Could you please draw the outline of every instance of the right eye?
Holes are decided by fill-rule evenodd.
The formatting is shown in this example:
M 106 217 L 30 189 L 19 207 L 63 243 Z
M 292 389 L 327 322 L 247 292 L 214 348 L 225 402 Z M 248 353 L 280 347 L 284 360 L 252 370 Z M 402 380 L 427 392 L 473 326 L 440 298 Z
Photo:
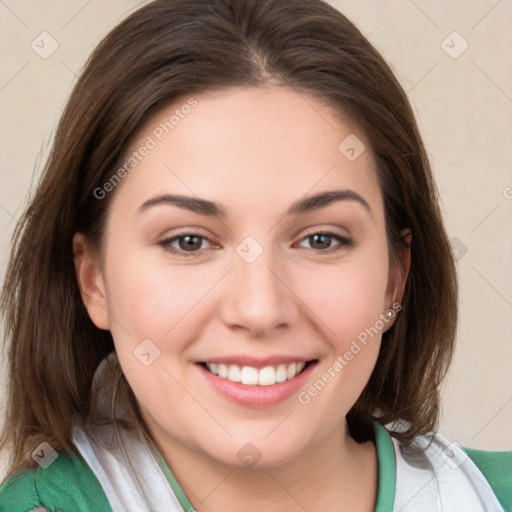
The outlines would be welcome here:
M 197 233 L 191 233 L 184 233 L 165 239 L 159 243 L 165 250 L 178 255 L 186 257 L 192 257 L 200 255 L 204 249 L 203 246 L 203 242 L 208 241 L 211 245 L 211 242 L 208 238 Z

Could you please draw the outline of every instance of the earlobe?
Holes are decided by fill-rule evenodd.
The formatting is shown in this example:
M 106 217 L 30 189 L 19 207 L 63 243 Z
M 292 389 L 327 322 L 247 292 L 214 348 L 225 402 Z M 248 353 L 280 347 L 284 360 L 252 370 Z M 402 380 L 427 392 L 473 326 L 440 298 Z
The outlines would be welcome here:
M 404 243 L 398 248 L 397 258 L 391 262 L 391 266 L 389 276 L 387 295 L 386 299 L 386 303 L 389 308 L 392 308 L 394 304 L 401 304 L 407 278 L 409 274 L 411 259 L 411 253 L 412 233 L 410 229 L 406 229 L 400 232 L 400 235 Z
M 85 235 L 81 233 L 76 233 L 73 238 L 73 254 L 76 274 L 83 302 L 93 323 L 100 329 L 110 329 L 110 324 L 103 275 L 97 255 L 92 251 Z

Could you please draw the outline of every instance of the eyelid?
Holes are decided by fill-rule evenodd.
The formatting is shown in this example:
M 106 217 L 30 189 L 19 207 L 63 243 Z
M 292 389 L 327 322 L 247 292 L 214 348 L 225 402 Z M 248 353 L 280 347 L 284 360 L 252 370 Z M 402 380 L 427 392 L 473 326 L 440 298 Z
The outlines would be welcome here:
M 334 236 L 348 240 L 350 240 L 350 235 L 346 234 L 346 235 L 338 232 L 333 229 L 335 228 L 329 227 L 324 228 L 315 226 L 310 229 L 311 230 L 306 230 L 305 234 L 303 234 L 301 238 L 303 238 L 317 234 L 323 234 L 327 235 Z
M 174 248 L 171 244 L 175 241 L 181 238 L 188 236 L 194 236 L 199 238 L 203 240 L 207 240 L 212 246 L 219 245 L 214 242 L 207 236 L 199 232 L 192 229 L 188 229 L 164 238 L 164 239 L 157 243 L 167 251 L 171 253 L 186 257 L 196 257 L 201 255 L 207 249 L 201 249 L 197 251 L 186 251 Z
M 198 257 L 202 255 L 206 249 L 200 249 L 196 251 L 189 251 L 175 248 L 170 244 L 181 238 L 188 236 L 194 236 L 203 240 L 207 240 L 212 246 L 219 245 L 214 242 L 207 236 L 196 231 L 190 229 L 172 235 L 162 240 L 158 244 L 170 253 L 189 258 Z M 338 244 L 326 249 L 315 250 L 313 247 L 309 249 L 320 255 L 334 253 L 353 245 L 353 240 L 349 237 L 340 234 L 328 229 L 323 230 L 316 228 L 304 234 L 295 244 L 299 244 L 305 240 L 315 235 L 325 235 L 338 241 Z
M 338 241 L 338 244 L 333 246 L 326 249 L 316 250 L 312 248 L 313 251 L 321 255 L 324 254 L 334 253 L 339 251 L 344 248 L 354 245 L 353 240 L 348 237 L 332 231 L 326 230 L 316 230 L 302 236 L 299 241 L 299 244 L 305 240 L 313 236 L 318 235 L 323 235 L 329 237 Z

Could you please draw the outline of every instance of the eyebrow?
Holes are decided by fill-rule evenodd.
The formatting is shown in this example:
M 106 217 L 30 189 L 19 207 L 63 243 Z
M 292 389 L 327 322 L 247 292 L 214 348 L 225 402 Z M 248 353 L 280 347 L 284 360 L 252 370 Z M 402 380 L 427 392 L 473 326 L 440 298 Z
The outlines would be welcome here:
M 145 201 L 138 209 L 138 213 L 142 213 L 151 207 L 164 204 L 173 205 L 193 212 L 197 214 L 211 217 L 215 216 L 225 218 L 227 213 L 222 206 L 215 202 L 199 198 L 189 196 L 168 194 L 163 194 Z M 299 215 L 314 211 L 325 207 L 337 201 L 353 201 L 361 204 L 368 213 L 372 216 L 372 211 L 367 201 L 360 195 L 352 190 L 347 189 L 322 192 L 299 200 L 290 207 L 286 215 Z

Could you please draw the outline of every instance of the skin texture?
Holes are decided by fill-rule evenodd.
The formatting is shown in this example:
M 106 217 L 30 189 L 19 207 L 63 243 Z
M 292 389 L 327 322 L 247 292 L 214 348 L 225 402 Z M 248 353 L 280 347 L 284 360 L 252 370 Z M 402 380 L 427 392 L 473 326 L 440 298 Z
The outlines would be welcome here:
M 356 443 L 348 433 L 345 416 L 360 395 L 374 367 L 380 346 L 380 335 L 374 337 L 306 406 L 298 402 L 296 394 L 276 406 L 260 408 L 238 405 L 212 389 L 197 363 L 212 358 L 243 354 L 258 357 L 289 355 L 318 360 L 302 390 L 309 388 L 348 349 L 361 331 L 374 325 L 392 304 L 400 300 L 409 264 L 409 251 L 404 252 L 401 269 L 389 269 L 383 202 L 369 144 L 356 127 L 319 100 L 284 87 L 270 86 L 263 88 L 236 88 L 197 95 L 197 106 L 145 156 L 113 192 L 101 255 L 91 252 L 83 235 L 76 234 L 74 244 L 76 266 L 85 304 L 95 325 L 111 330 L 121 365 L 161 452 L 197 510 L 337 510 L 342 502 L 350 511 L 374 510 L 377 493 L 377 460 L 374 442 Z M 226 210 L 226 217 L 208 217 L 164 203 L 137 211 L 144 202 L 162 194 L 179 194 L 216 201 Z M 355 200 L 342 200 L 303 215 L 285 215 L 291 203 L 317 193 L 348 188 L 363 197 L 371 208 L 371 214 Z M 164 240 L 193 232 L 205 237 L 196 256 L 173 254 L 159 244 Z M 167 120 L 186 99 L 163 109 L 142 129 L 131 150 L 140 148 L 160 122 Z M 354 161 L 349 161 L 337 146 L 352 133 L 366 144 L 366 150 Z M 148 367 L 134 356 L 134 350 L 147 338 L 159 348 L 160 356 Z M 235 250 L 248 235 L 264 250 L 254 262 L 248 264 Z M 262 457 L 253 468 L 246 468 L 236 454 L 248 441 L 256 446 Z M 307 236 L 328 231 L 352 241 L 345 247 L 334 238 L 323 245 Z M 178 250 L 185 245 L 175 239 L 171 246 Z M 340 248 L 327 255 L 323 246 Z

